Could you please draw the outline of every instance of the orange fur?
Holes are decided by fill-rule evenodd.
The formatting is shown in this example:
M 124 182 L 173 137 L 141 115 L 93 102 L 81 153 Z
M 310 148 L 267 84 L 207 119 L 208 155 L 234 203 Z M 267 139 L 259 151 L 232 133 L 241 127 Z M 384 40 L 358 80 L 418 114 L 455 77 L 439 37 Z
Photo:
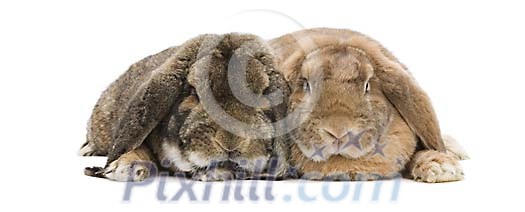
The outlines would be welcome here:
M 294 32 L 269 41 L 278 64 L 292 90 L 289 107 L 289 111 L 300 111 L 307 120 L 292 133 L 293 141 L 291 163 L 296 165 L 302 173 L 319 172 L 323 175 L 328 176 L 334 173 L 345 173 L 355 179 L 355 175 L 369 174 L 390 177 L 403 170 L 408 161 L 416 152 L 416 145 L 419 140 L 425 149 L 437 150 L 438 156 L 447 157 L 437 118 L 428 97 L 415 81 L 406 67 L 402 64 L 387 50 L 376 41 L 358 32 L 341 29 L 318 28 Z M 346 149 L 343 143 L 357 139 L 358 143 Z M 385 145 L 384 156 L 380 157 L 373 154 Z M 303 107 L 300 102 L 316 101 L 310 108 Z

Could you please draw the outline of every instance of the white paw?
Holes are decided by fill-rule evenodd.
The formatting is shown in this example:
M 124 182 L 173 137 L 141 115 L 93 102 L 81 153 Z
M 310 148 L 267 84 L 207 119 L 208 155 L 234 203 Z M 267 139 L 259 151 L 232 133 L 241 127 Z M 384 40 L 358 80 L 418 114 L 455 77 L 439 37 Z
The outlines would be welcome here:
M 150 170 L 149 166 L 154 164 L 143 162 L 137 162 L 133 161 L 132 163 L 126 162 L 120 160 L 116 160 L 109 165 L 103 172 L 103 176 L 111 180 L 120 181 L 124 182 L 127 181 L 142 181 L 150 176 Z
M 456 181 L 462 180 L 464 178 L 464 174 L 462 168 L 455 157 L 448 154 L 437 152 L 428 152 L 427 154 L 423 154 L 421 159 L 416 161 L 412 169 L 412 175 L 414 180 L 423 182 L 434 183 Z

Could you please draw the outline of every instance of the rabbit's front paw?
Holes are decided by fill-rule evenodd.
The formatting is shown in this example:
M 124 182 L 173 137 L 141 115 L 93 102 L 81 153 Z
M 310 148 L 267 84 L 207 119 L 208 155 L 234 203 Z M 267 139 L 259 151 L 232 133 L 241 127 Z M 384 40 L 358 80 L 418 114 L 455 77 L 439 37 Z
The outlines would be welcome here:
M 142 181 L 149 177 L 151 173 L 150 168 L 153 164 L 151 162 L 143 161 L 131 161 L 124 158 L 120 158 L 117 160 L 112 162 L 109 166 L 104 169 L 103 176 L 106 178 L 117 181 Z
M 458 162 L 458 161 L 453 155 L 441 152 L 430 150 L 425 151 L 421 151 L 415 155 L 409 170 L 414 180 L 424 182 L 430 183 L 434 183 L 456 181 L 462 180 L 464 176 L 462 168 Z

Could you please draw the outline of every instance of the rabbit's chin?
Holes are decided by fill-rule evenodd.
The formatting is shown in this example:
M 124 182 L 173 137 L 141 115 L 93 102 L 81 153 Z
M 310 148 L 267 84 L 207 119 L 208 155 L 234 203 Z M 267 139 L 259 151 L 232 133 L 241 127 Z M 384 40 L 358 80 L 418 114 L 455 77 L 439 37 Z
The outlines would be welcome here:
M 377 141 L 370 139 L 363 140 L 358 144 L 351 144 L 351 143 L 339 145 L 331 144 L 318 145 L 316 144 L 297 144 L 303 155 L 312 160 L 318 162 L 329 160 L 328 159 L 333 156 L 341 156 L 345 158 L 352 159 L 357 159 L 367 155 L 373 152 L 375 148 L 374 147 Z

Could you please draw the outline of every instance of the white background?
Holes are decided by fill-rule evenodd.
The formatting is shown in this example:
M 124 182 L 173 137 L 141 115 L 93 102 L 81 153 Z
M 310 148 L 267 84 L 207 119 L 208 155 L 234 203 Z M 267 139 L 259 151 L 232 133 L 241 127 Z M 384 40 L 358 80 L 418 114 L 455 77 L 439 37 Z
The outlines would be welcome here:
M 302 211 L 311 209 L 321 211 L 349 211 L 356 210 L 391 211 L 412 210 L 431 211 L 516 210 L 523 209 L 523 147 L 524 93 L 525 6 L 516 1 L 337 1 L 324 0 L 317 3 L 284 2 L 267 0 L 254 2 L 203 1 L 54 1 L 19 1 L 0 2 L 0 130 L 2 143 L 0 185 L 0 210 L 45 209 L 74 209 L 78 211 L 121 210 L 154 211 L 158 210 L 187 211 L 199 210 Z M 322 27 L 348 28 L 360 31 L 380 41 L 408 66 L 424 89 L 429 93 L 439 116 L 443 131 L 456 137 L 473 159 L 463 162 L 467 179 L 461 182 L 441 184 L 426 184 L 403 180 L 397 202 L 390 202 L 387 188 L 378 202 L 369 201 L 373 183 L 366 183 L 361 201 L 353 202 L 349 196 L 337 204 L 325 200 L 321 194 L 322 183 L 311 183 L 306 187 L 308 195 L 318 194 L 318 201 L 306 203 L 295 198 L 300 182 L 279 182 L 275 184 L 276 202 L 221 202 L 219 196 L 213 196 L 210 202 L 189 202 L 186 198 L 170 205 L 157 201 L 155 184 L 134 190 L 130 202 L 122 203 L 125 184 L 83 176 L 84 166 L 103 165 L 105 158 L 81 158 L 75 154 L 84 141 L 86 124 L 92 108 L 101 92 L 131 64 L 146 56 L 182 42 L 201 33 L 223 33 L 234 31 L 254 33 L 268 39 L 303 28 Z M 178 190 L 178 181 L 170 180 L 171 189 L 165 193 L 172 195 Z M 342 183 L 333 183 L 328 186 L 335 195 L 341 187 Z M 282 201 L 283 194 L 292 194 L 292 202 Z M 214 184 L 215 188 L 220 189 L 223 184 Z M 272 12 L 251 9 L 268 9 Z M 386 189 L 392 182 L 385 182 Z

